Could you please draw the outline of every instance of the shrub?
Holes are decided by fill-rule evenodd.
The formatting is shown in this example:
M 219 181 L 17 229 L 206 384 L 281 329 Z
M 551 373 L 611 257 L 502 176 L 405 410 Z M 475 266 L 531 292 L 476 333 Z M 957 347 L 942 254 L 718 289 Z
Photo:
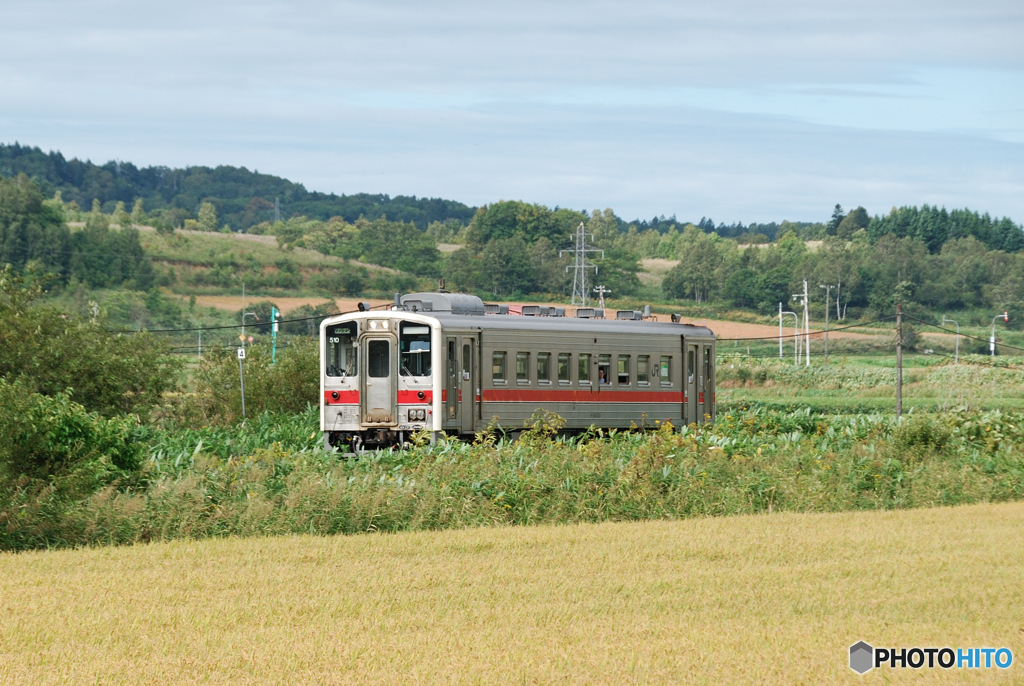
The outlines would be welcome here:
M 276 364 L 272 364 L 271 347 L 265 343 L 248 346 L 245 359 L 242 363 L 244 376 L 246 414 L 251 417 L 267 411 L 297 413 L 318 402 L 320 372 L 318 339 L 296 338 L 286 348 L 279 350 Z M 187 425 L 225 424 L 240 420 L 242 415 L 239 370 L 239 362 L 234 349 L 214 349 L 204 355 L 201 365 L 196 373 L 196 393 L 186 398 L 177 410 L 177 419 Z
M 40 287 L 27 284 L 7 267 L 0 271 L 0 376 L 12 381 L 20 379 L 30 390 L 51 396 L 66 392 L 88 410 L 110 416 L 126 413 L 145 414 L 161 399 L 163 392 L 175 388 L 180 363 L 169 358 L 166 343 L 144 333 L 132 335 L 107 331 L 103 317 L 92 320 L 48 306 L 33 305 L 41 293 Z
M 132 417 L 109 419 L 88 411 L 65 393 L 48 396 L 30 392 L 23 383 L 10 383 L 0 378 L 0 468 L 8 478 L 23 476 L 36 479 L 72 474 L 85 478 L 87 486 L 97 486 L 136 473 L 141 464 L 142 445 L 137 441 L 137 421 Z

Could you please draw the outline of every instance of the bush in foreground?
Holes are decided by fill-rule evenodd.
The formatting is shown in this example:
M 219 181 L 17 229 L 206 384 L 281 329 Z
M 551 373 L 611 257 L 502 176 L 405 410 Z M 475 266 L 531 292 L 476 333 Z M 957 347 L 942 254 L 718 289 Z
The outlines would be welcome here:
M 832 417 L 802 413 L 753 412 L 723 416 L 713 428 L 663 429 L 646 434 L 625 432 L 552 439 L 542 424 L 514 444 L 483 437 L 475 446 L 455 441 L 346 460 L 320 450 L 315 408 L 302 417 L 265 415 L 244 428 L 206 429 L 188 434 L 153 432 L 144 486 L 120 490 L 110 485 L 73 501 L 30 506 L 31 516 L 14 515 L 7 504 L 0 515 L 0 546 L 9 549 L 54 545 L 89 545 L 214 536 L 307 533 L 328 534 L 471 527 L 713 516 L 778 511 L 832 511 L 920 507 L 1010 500 L 1024 498 L 1023 417 L 996 412 L 921 416 L 899 423 L 887 415 Z M 279 443 L 271 443 L 277 423 L 284 423 Z M 25 504 L 32 497 L 17 494 L 11 502 Z

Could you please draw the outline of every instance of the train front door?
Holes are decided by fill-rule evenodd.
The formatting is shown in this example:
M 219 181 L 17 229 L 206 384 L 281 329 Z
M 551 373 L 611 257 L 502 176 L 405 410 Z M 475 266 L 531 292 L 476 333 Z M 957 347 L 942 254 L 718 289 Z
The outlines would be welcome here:
M 686 409 L 685 414 L 687 424 L 697 424 L 699 420 L 698 381 L 698 369 L 700 350 L 699 344 L 686 344 L 685 349 L 685 366 L 684 370 L 685 400 Z
M 461 365 L 459 383 L 459 395 L 461 422 L 461 433 L 475 433 L 475 418 L 474 405 L 479 385 L 476 369 L 475 359 L 476 339 L 470 336 L 462 336 L 461 341 Z
M 371 424 L 394 425 L 397 421 L 394 365 L 395 361 L 393 353 L 394 342 L 391 337 L 364 338 L 365 362 L 362 366 L 362 409 L 365 422 Z

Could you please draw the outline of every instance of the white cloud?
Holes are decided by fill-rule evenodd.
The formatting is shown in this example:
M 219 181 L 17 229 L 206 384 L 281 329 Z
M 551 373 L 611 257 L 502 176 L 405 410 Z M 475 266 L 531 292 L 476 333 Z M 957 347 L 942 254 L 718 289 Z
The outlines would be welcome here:
M 34 2 L 5 6 L 0 32 L 0 137 L 101 160 L 117 157 L 141 164 L 238 164 L 288 176 L 322 191 L 430 194 L 475 203 L 510 197 L 580 208 L 611 206 L 626 217 L 665 214 L 743 221 L 826 216 L 835 201 L 883 212 L 892 204 L 934 203 L 1024 215 L 1024 7 L 1019 2 L 739 1 L 727 2 L 540 3 L 224 3 Z

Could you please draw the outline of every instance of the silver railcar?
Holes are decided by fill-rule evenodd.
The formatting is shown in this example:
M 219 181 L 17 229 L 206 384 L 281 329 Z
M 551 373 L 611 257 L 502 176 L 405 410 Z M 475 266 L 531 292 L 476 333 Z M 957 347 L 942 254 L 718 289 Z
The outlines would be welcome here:
M 685 324 L 644 321 L 639 313 L 619 312 L 616 319 L 593 318 L 578 310 L 576 317 L 566 317 L 552 307 L 524 306 L 524 315 L 507 315 L 507 309 L 486 305 L 476 296 L 445 293 L 405 294 L 390 310 L 352 313 L 326 318 L 321 325 L 321 425 L 326 447 L 356 450 L 402 444 L 414 431 L 427 430 L 433 435 L 470 435 L 493 423 L 510 430 L 518 429 L 540 407 L 564 417 L 567 430 L 626 428 L 668 421 L 676 425 L 715 421 L 715 336 L 709 329 Z

